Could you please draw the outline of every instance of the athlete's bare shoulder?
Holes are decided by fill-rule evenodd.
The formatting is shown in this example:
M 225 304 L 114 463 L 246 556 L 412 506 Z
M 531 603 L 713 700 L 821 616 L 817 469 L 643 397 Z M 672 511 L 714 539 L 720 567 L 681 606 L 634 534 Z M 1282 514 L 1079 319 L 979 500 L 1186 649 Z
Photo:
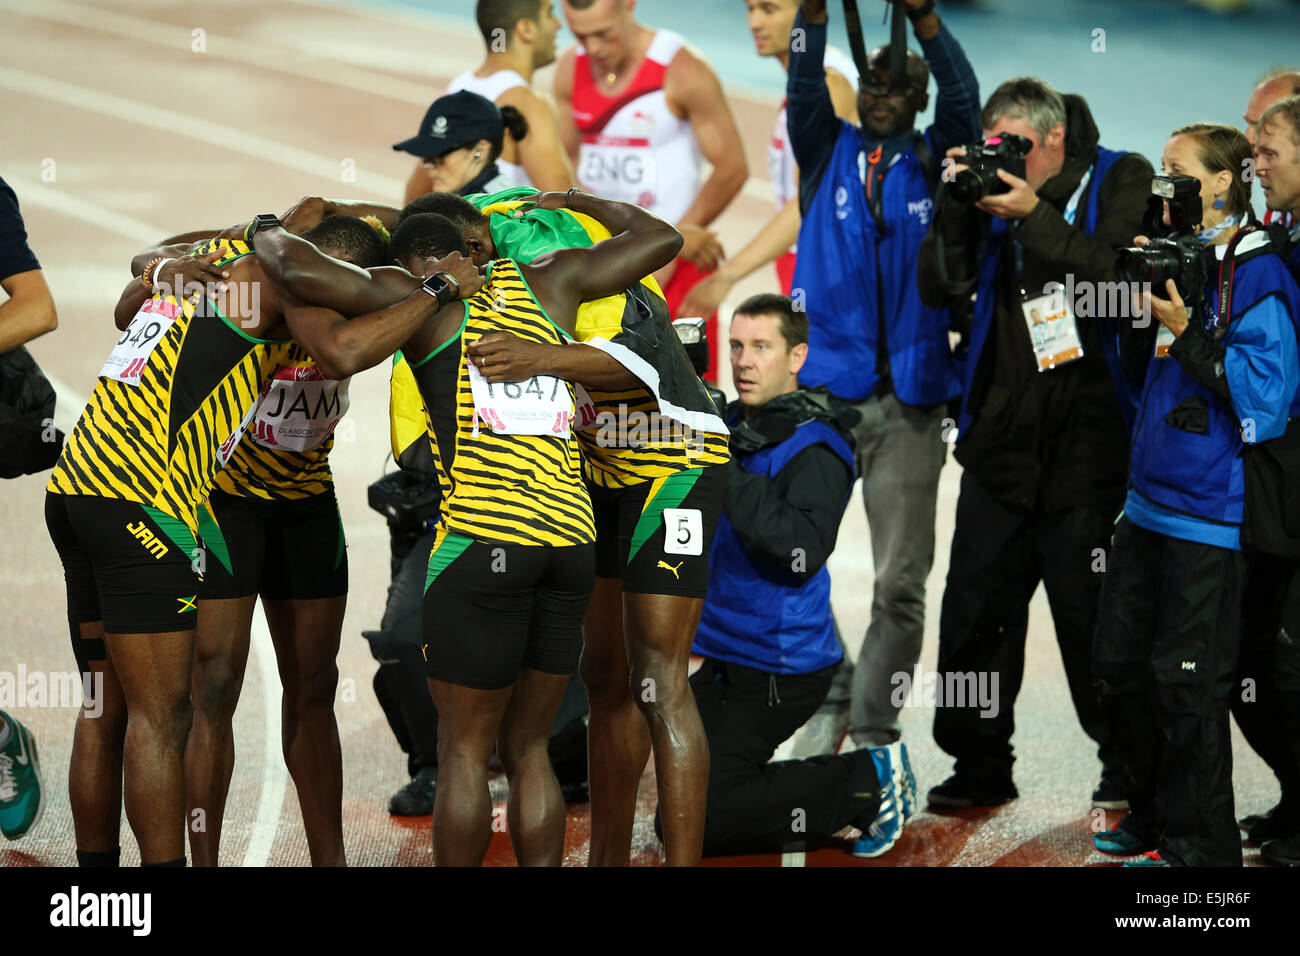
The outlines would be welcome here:
M 574 85 L 574 73 L 576 65 L 577 45 L 566 48 L 559 56 L 556 63 L 553 81 L 553 91 L 556 99 L 571 99 Z

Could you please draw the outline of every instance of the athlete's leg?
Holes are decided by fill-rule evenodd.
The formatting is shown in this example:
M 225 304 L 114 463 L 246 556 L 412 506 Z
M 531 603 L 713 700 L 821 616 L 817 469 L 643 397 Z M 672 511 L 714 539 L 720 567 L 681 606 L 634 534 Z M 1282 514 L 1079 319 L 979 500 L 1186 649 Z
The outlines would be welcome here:
M 563 858 L 565 822 L 565 801 L 549 757 L 548 747 L 549 735 L 570 679 L 568 675 L 547 673 L 526 667 L 521 670 L 503 718 L 496 748 L 510 784 L 507 812 L 509 831 L 516 858 L 520 866 L 559 866 Z
M 190 693 L 194 630 L 159 633 L 137 634 L 107 634 L 108 655 L 122 688 L 128 715 L 124 748 L 125 809 L 145 864 L 169 862 L 185 858 L 185 788 L 183 755 L 192 717 Z
M 69 794 L 78 852 L 109 855 L 119 850 L 121 817 L 123 752 L 127 721 L 127 714 L 122 689 L 110 662 L 104 659 L 81 660 L 84 693 L 83 706 L 77 717 L 69 773 Z M 102 622 L 95 621 L 77 625 L 81 647 L 98 646 L 102 652 L 104 637 Z
M 193 866 L 218 866 L 219 850 L 224 811 L 234 765 L 233 715 L 242 689 L 250 643 L 251 622 L 258 596 L 250 594 L 241 598 L 199 600 L 192 672 L 193 725 L 185 749 L 185 766 L 189 840 Z
M 296 786 L 313 866 L 345 864 L 342 825 L 342 757 L 334 704 L 338 678 L 337 659 L 347 595 L 335 597 L 311 600 L 263 600 L 263 604 L 276 651 L 283 691 L 282 716 L 282 739 L 285 761 Z
M 589 698 L 588 757 L 591 810 L 591 838 L 589 866 L 628 866 L 639 781 L 651 751 L 651 735 L 630 691 L 630 670 L 624 636 L 623 596 L 619 579 L 598 577 L 584 620 L 580 674 Z
M 492 838 L 492 807 L 488 783 L 487 762 L 493 750 L 513 689 L 479 690 L 429 677 L 429 687 L 440 716 L 438 748 L 439 777 L 433 813 L 433 840 L 436 866 L 480 866 Z
M 709 768 L 708 744 L 688 678 L 690 651 L 704 599 L 675 595 L 625 593 L 627 649 L 630 666 L 630 687 L 636 705 L 649 723 L 668 865 L 695 865 L 701 858 Z

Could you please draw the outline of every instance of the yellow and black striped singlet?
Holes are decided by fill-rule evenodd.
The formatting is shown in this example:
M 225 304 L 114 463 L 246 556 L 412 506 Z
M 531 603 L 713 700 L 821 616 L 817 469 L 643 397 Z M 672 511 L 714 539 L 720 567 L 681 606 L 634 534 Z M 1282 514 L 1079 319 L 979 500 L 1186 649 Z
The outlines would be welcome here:
M 598 411 L 597 425 L 577 432 L 584 457 L 584 473 L 593 486 L 617 489 L 671 476 L 685 470 L 724 463 L 730 460 L 729 436 L 687 429 L 678 421 L 662 415 L 654 395 L 643 386 L 629 391 L 615 393 L 587 390 Z
M 261 415 L 258 411 L 227 465 L 217 474 L 214 487 L 228 494 L 275 500 L 303 499 L 324 493 L 334 487 L 329 458 L 335 435 L 330 433 L 316 448 L 300 452 L 268 446 L 266 439 L 255 432 Z M 301 417 L 323 419 L 337 414 L 340 406 L 340 388 L 345 388 L 345 383 L 323 381 L 306 399 Z M 288 353 L 273 374 L 275 378 L 320 376 L 315 362 L 297 342 L 288 346 Z M 278 401 L 283 405 L 284 399 L 264 397 L 263 401 Z
M 286 343 L 252 339 L 222 315 L 214 302 L 202 296 L 196 306 L 159 292 L 146 308 L 175 320 L 140 364 L 134 384 L 101 375 L 54 469 L 48 488 L 53 493 L 121 499 L 150 506 L 196 530 L 196 508 L 207 498 L 215 476 L 259 398 L 263 385 L 285 356 Z M 220 239 L 203 244 L 194 251 L 199 255 L 219 249 L 226 254 L 216 263 L 220 266 L 252 252 L 244 242 Z
M 478 294 L 464 302 L 465 317 L 459 331 L 422 360 L 410 362 L 434 430 L 434 451 L 443 497 L 438 539 L 454 533 L 481 541 L 540 546 L 586 545 L 596 540 L 591 504 L 581 474 L 581 454 L 571 428 L 563 436 L 496 434 L 479 418 L 469 378 L 466 347 L 487 333 L 501 331 L 531 341 L 562 345 L 567 338 L 537 303 L 513 260 L 497 260 L 490 265 L 486 284 Z M 572 408 L 573 386 L 563 382 Z

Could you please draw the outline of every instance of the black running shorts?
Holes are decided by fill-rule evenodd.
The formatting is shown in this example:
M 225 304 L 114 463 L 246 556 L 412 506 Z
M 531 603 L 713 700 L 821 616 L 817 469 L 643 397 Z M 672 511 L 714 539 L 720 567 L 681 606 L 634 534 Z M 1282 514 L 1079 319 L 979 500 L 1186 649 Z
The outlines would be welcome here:
M 729 463 L 687 470 L 663 479 L 653 480 L 618 490 L 589 486 L 596 526 L 596 576 L 621 580 L 623 592 L 674 595 L 704 598 L 708 589 L 709 573 L 708 556 L 716 525 L 725 502 Z
M 87 660 L 104 660 L 102 641 L 80 641 L 77 625 L 100 620 L 109 634 L 144 634 L 183 631 L 195 628 L 197 592 L 202 583 L 197 573 L 197 545 L 185 524 L 150 507 L 120 499 L 47 493 L 45 511 L 48 530 L 64 567 L 69 617 L 77 658 L 84 672 Z
M 237 496 L 214 490 L 199 514 L 199 531 L 204 551 L 204 580 L 199 594 L 202 600 L 232 599 L 257 594 L 268 600 L 307 600 L 336 597 L 348 593 L 348 568 L 345 539 L 336 497 L 333 489 L 307 498 L 270 500 L 254 496 Z
M 549 674 L 571 675 L 576 667 L 582 644 L 582 620 L 594 586 L 594 545 L 555 547 L 479 542 L 454 533 L 441 536 L 431 553 L 423 607 L 423 649 L 428 677 L 476 689 L 495 690 L 512 686 L 523 666 Z

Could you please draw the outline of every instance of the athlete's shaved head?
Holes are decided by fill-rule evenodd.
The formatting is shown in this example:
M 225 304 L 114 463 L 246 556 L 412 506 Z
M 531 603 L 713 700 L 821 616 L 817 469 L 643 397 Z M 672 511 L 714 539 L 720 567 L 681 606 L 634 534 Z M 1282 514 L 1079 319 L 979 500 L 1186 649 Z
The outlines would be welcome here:
M 465 239 L 460 229 L 450 220 L 444 216 L 432 213 L 419 213 L 408 217 L 396 228 L 390 247 L 390 254 L 397 263 L 413 273 L 426 276 L 426 264 L 455 252 L 468 256 Z
M 404 207 L 396 220 L 399 229 L 409 217 L 421 214 L 434 214 L 449 220 L 460 230 L 468 249 L 468 255 L 475 264 L 481 266 L 497 258 L 495 245 L 491 235 L 489 219 L 467 199 L 455 193 L 435 192 L 414 199 Z
M 369 268 L 382 265 L 388 259 L 385 244 L 375 229 L 357 217 L 336 214 L 324 218 L 317 226 L 304 233 L 301 237 L 311 242 L 324 253 L 362 268 Z

